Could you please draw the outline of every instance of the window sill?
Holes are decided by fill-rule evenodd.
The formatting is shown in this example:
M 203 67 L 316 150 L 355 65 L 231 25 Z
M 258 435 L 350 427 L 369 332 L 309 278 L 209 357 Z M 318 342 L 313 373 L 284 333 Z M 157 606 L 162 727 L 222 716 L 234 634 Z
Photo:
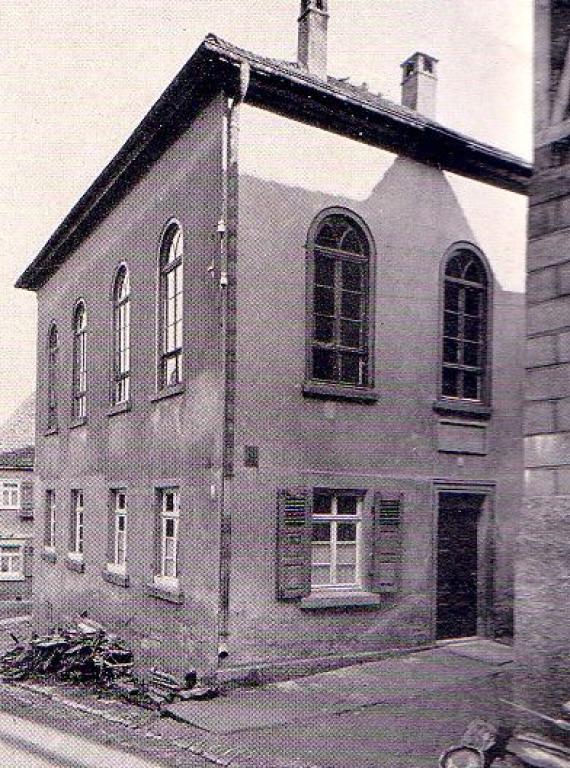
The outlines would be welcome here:
M 83 558 L 74 553 L 68 553 L 65 561 L 65 565 L 68 570 L 79 573 L 83 573 L 85 570 L 85 564 Z
M 444 414 L 448 414 L 465 415 L 483 420 L 490 420 L 492 413 L 492 408 L 482 403 L 472 402 L 464 400 L 438 399 L 433 404 L 434 411 Z
M 300 604 L 301 608 L 307 610 L 316 610 L 328 608 L 367 607 L 368 606 L 377 607 L 381 605 L 382 601 L 381 596 L 375 593 L 355 591 L 336 591 L 332 590 L 325 592 L 316 592 L 312 593 L 307 597 L 301 599 Z
M 150 583 L 146 585 L 146 594 L 161 600 L 179 605 L 184 604 L 184 594 L 177 588 L 171 588 L 159 583 Z
M 69 425 L 69 428 L 72 429 L 77 428 L 83 426 L 87 423 L 87 417 L 85 416 L 81 417 L 73 418 Z
M 132 406 L 130 401 L 124 401 L 126 402 L 117 403 L 111 406 L 107 414 L 109 418 L 110 417 L 123 413 L 129 412 L 131 410 Z
M 47 562 L 54 563 L 57 561 L 57 555 L 54 549 L 48 548 L 46 547 L 41 553 L 41 559 Z
M 151 402 L 155 402 L 182 394 L 183 394 L 185 390 L 185 386 L 182 382 L 178 384 L 166 387 L 158 392 L 151 398 Z
M 58 426 L 54 426 L 45 430 L 44 435 L 44 436 L 48 437 L 46 436 L 54 435 L 59 433 L 59 428 Z
M 18 582 L 25 581 L 25 577 L 23 573 L 18 572 L 18 573 L 5 572 L 0 574 L 0 582 L 3 581 Z
M 309 381 L 304 383 L 303 388 L 303 396 L 310 397 L 328 399 L 345 400 L 364 403 L 374 403 L 378 401 L 379 397 L 379 391 L 372 389 L 361 388 L 354 386 L 331 384 L 319 382 Z
M 102 571 L 102 577 L 105 582 L 118 586 L 125 588 L 127 588 L 130 586 L 130 582 L 129 577 L 126 573 L 122 573 L 118 571 L 112 570 L 108 567 Z

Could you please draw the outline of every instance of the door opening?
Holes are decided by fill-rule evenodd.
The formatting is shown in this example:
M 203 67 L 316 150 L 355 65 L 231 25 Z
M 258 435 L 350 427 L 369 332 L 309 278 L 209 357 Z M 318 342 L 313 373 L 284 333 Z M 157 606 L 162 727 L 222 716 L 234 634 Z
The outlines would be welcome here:
M 437 607 L 436 630 L 437 639 L 448 639 L 473 636 L 477 634 L 478 606 L 478 522 L 484 496 L 476 494 L 462 493 L 440 493 L 439 498 L 437 561 Z

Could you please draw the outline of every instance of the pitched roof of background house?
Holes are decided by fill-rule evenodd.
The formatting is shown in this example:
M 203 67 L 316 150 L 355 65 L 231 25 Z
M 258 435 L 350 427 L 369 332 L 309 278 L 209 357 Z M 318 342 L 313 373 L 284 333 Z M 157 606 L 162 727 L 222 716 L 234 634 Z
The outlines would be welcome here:
M 0 426 L 0 451 L 5 452 L 12 451 L 22 448 L 27 448 L 35 444 L 35 393 L 32 393 Z
M 324 80 L 306 71 L 297 64 L 261 56 L 237 47 L 213 35 L 208 35 L 123 146 L 70 212 L 41 251 L 16 282 L 18 287 L 37 291 L 70 253 L 124 195 L 132 185 L 175 138 L 182 133 L 202 107 L 221 89 L 251 104 L 417 160 L 450 171 L 519 193 L 526 193 L 532 169 L 529 163 L 509 153 L 470 138 L 416 112 L 341 80 L 330 77 Z
M 35 450 L 34 446 L 29 445 L 24 447 L 13 450 L 0 453 L 0 469 L 32 469 L 34 464 Z

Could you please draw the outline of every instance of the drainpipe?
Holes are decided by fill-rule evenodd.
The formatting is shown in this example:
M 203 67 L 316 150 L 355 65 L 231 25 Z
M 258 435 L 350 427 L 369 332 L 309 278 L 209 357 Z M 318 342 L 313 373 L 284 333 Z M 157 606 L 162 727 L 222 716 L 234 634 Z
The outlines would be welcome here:
M 220 325 L 223 389 L 221 444 L 221 469 L 219 478 L 218 507 L 220 526 L 218 634 L 218 665 L 227 655 L 227 638 L 229 634 L 229 604 L 231 561 L 231 509 L 227 503 L 227 480 L 234 475 L 234 443 L 236 364 L 236 278 L 239 170 L 238 163 L 240 105 L 245 98 L 249 84 L 250 68 L 248 62 L 242 62 L 239 72 L 239 82 L 235 84 L 231 94 L 225 96 L 222 143 L 222 216 L 218 225 L 220 240 Z

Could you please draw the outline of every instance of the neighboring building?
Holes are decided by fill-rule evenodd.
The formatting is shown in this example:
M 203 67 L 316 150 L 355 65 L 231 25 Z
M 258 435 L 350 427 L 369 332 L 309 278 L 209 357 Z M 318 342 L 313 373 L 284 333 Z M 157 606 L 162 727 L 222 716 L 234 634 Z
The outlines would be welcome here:
M 570 130 L 570 5 L 562 0 L 535 0 L 535 173 L 530 192 L 527 329 L 528 333 L 525 418 L 526 438 L 525 460 L 526 470 L 525 504 L 521 513 L 516 576 L 516 645 L 522 668 L 518 681 L 518 698 L 529 707 L 558 718 L 560 704 L 570 698 L 570 332 Z
M 434 121 L 437 60 L 420 52 L 405 60 L 402 107 L 326 74 L 327 0 L 303 0 L 299 25 L 299 62 L 293 64 L 256 56 L 209 35 L 113 161 L 82 198 L 17 283 L 39 295 L 37 495 L 43 510 L 37 529 L 36 616 L 40 625 L 87 612 L 131 641 L 141 665 L 157 663 L 174 670 L 248 667 L 327 657 L 357 658 L 391 648 L 416 647 L 456 635 L 509 636 L 512 622 L 512 542 L 521 500 L 524 297 L 497 279 L 503 259 L 522 260 L 522 254 L 486 255 L 459 201 L 459 188 L 472 198 L 490 195 L 498 221 L 510 217 L 501 201 L 525 191 L 531 167 L 517 158 L 451 131 Z M 333 144 L 339 179 L 323 178 L 318 160 Z M 368 186 L 363 196 L 351 193 L 360 168 Z
M 29 602 L 32 592 L 33 519 L 34 513 L 32 476 L 34 459 L 34 449 L 32 445 L 14 450 L 0 453 L 0 619 L 21 612 L 20 607 L 13 602 L 28 601 L 27 610 L 30 610 Z

